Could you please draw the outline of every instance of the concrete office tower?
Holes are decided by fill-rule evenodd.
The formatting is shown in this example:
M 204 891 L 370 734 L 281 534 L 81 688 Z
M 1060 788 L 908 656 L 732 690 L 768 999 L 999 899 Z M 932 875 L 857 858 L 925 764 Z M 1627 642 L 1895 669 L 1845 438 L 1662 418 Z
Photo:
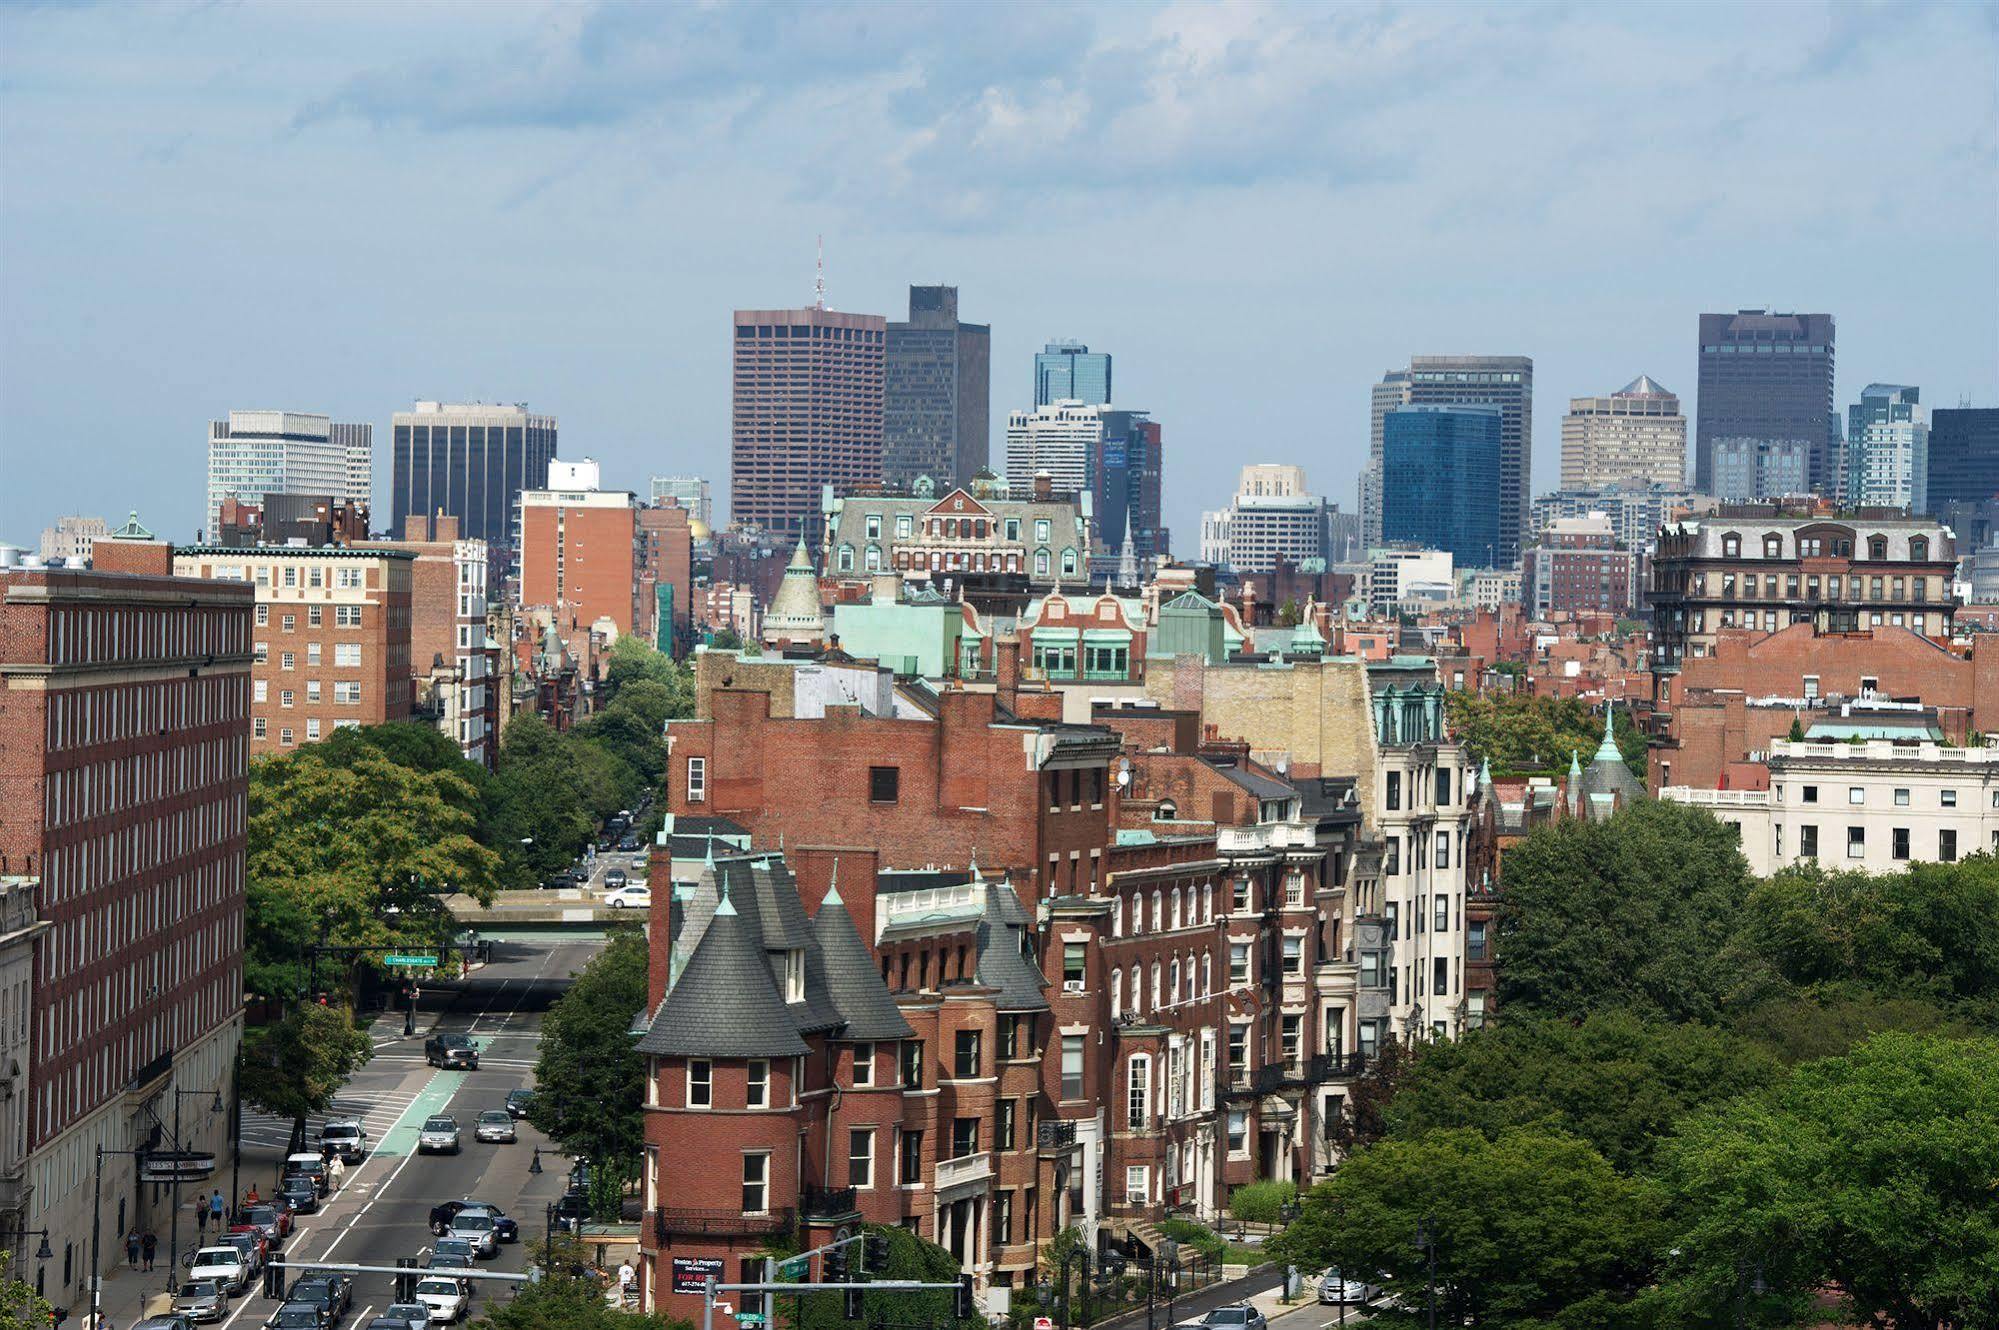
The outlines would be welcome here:
M 711 484 L 707 479 L 697 476 L 680 475 L 676 476 L 651 476 L 649 485 L 651 502 L 656 506 L 669 499 L 690 513 L 691 521 L 700 524 L 701 530 L 695 533 L 694 539 L 704 539 L 713 526 L 713 508 Z
M 1162 430 L 1146 413 L 1066 400 L 1028 410 L 1015 410 L 1008 417 L 1006 452 L 1007 481 L 1014 498 L 1032 497 L 1036 476 L 1046 471 L 1056 495 L 1091 492 L 1096 522 L 1094 549 L 1098 554 L 1119 554 L 1129 530 L 1135 556 L 1143 560 L 1169 551 L 1170 536 L 1161 522 Z
M 1519 356 L 1413 356 L 1409 370 L 1408 400 L 1411 405 L 1468 405 L 1497 407 L 1501 416 L 1501 447 L 1498 492 L 1499 534 L 1495 549 L 1476 558 L 1460 557 L 1460 566 L 1512 567 L 1518 564 L 1530 516 L 1533 361 Z M 1386 481 L 1384 470 L 1384 510 Z
M 1381 466 L 1384 440 L 1383 421 L 1386 413 L 1409 404 L 1409 374 L 1407 370 L 1390 370 L 1372 387 L 1370 416 L 1369 459 L 1360 476 L 1358 503 L 1364 548 L 1372 549 L 1381 545 Z
M 959 322 L 957 288 L 949 286 L 911 286 L 909 294 L 909 321 L 888 323 L 884 372 L 883 437 L 883 478 L 890 487 L 906 488 L 919 476 L 929 476 L 941 490 L 966 483 L 987 464 L 989 449 L 990 326 Z
M 1065 400 L 1009 413 L 1006 437 L 1006 475 L 1014 497 L 1030 497 L 1037 474 L 1048 473 L 1054 494 L 1076 494 L 1089 489 L 1094 458 L 1104 436 L 1106 407 L 1074 400 Z
M 1228 508 L 1203 514 L 1200 556 L 1203 561 L 1230 567 L 1241 574 L 1273 572 L 1280 560 L 1294 567 L 1308 560 L 1325 561 L 1344 557 L 1347 551 L 1334 545 L 1334 528 L 1338 510 L 1321 497 L 1309 493 L 1303 468 L 1291 465 L 1259 464 L 1242 468 L 1237 492 Z
M 1941 517 L 1947 505 L 1977 505 L 1999 497 L 1999 408 L 1941 408 L 1933 412 L 1928 445 L 1928 506 Z
M 884 362 L 887 321 L 884 317 L 809 307 L 784 310 L 735 310 L 730 514 L 734 525 L 753 525 L 787 542 L 818 540 L 823 487 L 879 482 L 883 475 Z
M 211 531 L 217 528 L 223 499 L 232 498 L 258 506 L 268 494 L 317 495 L 366 504 L 373 485 L 356 490 L 348 452 L 355 431 L 367 432 L 370 426 L 336 425 L 326 415 L 272 410 L 232 411 L 226 420 L 210 422 L 206 524 Z
M 1811 444 L 1804 440 L 1775 440 L 1747 437 L 1736 437 L 1713 440 L 1710 481 L 1713 497 L 1730 502 L 1743 502 L 1807 494 L 1810 489 Z
M 530 413 L 524 404 L 452 403 L 419 400 L 411 411 L 395 413 L 392 420 L 393 473 L 391 479 L 392 530 L 404 530 L 410 516 L 446 515 L 459 517 L 459 539 L 486 541 L 496 577 L 512 563 L 515 551 L 518 500 L 522 490 L 546 485 L 548 465 L 557 452 L 557 418 Z
M 1053 341 L 1035 356 L 1035 407 L 1042 407 L 1065 401 L 1077 401 L 1085 404 L 1108 405 L 1112 400 L 1112 356 L 1108 353 L 1093 353 L 1080 342 Z
M 372 424 L 332 422 L 330 429 L 331 441 L 342 450 L 347 478 L 343 493 L 336 496 L 366 505 L 372 514 L 373 469 Z
M 1610 396 L 1571 398 L 1570 413 L 1563 420 L 1560 478 L 1563 490 L 1598 489 L 1613 485 L 1630 487 L 1677 486 L 1684 482 L 1686 466 L 1686 424 L 1677 396 L 1643 374 Z
M 1503 553 L 1505 409 L 1497 405 L 1411 406 L 1388 412 L 1384 419 L 1383 530 L 1384 542 L 1404 542 L 1429 549 L 1450 551 L 1458 568 L 1488 568 L 1509 566 Z
M 39 552 L 44 561 L 59 559 L 70 565 L 79 565 L 91 559 L 95 541 L 109 537 L 110 529 L 105 519 L 91 516 L 66 515 L 58 518 L 55 524 L 44 529 L 40 537 Z
M 1720 440 L 1745 438 L 1769 441 L 1803 441 L 1808 457 L 1807 484 L 1830 497 L 1840 484 L 1839 424 L 1834 403 L 1834 318 L 1828 314 L 1775 314 L 1762 310 L 1742 310 L 1735 314 L 1701 314 L 1699 321 L 1699 367 L 1694 489 L 1715 494 L 1715 450 Z
M 1918 515 L 1929 512 L 1928 483 L 1929 427 L 1917 387 L 1876 383 L 1863 389 L 1860 401 L 1849 407 L 1846 446 L 1846 476 L 1843 494 L 1851 506 L 1898 507 Z

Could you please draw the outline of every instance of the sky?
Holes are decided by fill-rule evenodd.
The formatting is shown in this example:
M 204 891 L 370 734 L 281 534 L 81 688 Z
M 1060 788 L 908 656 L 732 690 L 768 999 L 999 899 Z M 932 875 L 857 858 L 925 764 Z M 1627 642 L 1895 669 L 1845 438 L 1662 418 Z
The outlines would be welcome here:
M 1164 427 L 1166 514 L 1181 553 L 1194 554 L 1200 510 L 1223 505 L 1244 462 L 1291 461 L 1347 509 L 1366 449 L 1368 385 L 1413 354 L 1525 354 L 1535 358 L 1534 492 L 1554 488 L 1565 401 L 1651 374 L 1693 408 L 1698 313 L 1756 307 L 1835 314 L 1841 405 L 1871 381 L 1918 384 L 1929 405 L 1999 404 L 1999 7 L 1992 4 L 1224 4 L 492 3 L 164 0 L 142 5 L 18 2 L 0 7 L 0 542 L 30 546 L 56 514 L 139 515 L 161 535 L 186 541 L 201 522 L 207 422 L 234 408 L 280 407 L 376 424 L 378 518 L 387 523 L 387 421 L 415 399 L 523 401 L 559 417 L 563 456 L 599 459 L 607 486 L 643 490 L 649 474 L 701 472 L 727 492 L 731 309 L 809 304 L 821 236 L 830 307 L 901 317 L 909 283 L 957 284 L 963 318 L 992 324 L 994 457 L 1008 409 L 1031 404 L 1031 354 L 1053 337 L 1114 353 L 1118 406 L 1149 409 Z

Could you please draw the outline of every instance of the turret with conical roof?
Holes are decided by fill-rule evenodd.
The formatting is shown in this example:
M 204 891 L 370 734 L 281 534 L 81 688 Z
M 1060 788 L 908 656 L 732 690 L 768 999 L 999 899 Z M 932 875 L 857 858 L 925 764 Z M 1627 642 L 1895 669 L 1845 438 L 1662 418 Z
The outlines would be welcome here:
M 824 628 L 817 575 L 804 542 L 801 537 L 785 570 L 779 587 L 764 618 L 762 635 L 766 643 L 774 646 L 786 642 L 815 644 L 823 638 Z

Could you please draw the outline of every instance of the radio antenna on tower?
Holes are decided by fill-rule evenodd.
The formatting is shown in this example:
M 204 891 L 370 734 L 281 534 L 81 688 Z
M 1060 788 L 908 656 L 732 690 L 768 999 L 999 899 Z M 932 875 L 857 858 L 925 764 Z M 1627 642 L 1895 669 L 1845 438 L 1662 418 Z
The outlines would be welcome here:
M 825 305 L 823 234 L 816 236 L 817 248 L 817 266 L 815 282 L 815 308 L 824 311 Z

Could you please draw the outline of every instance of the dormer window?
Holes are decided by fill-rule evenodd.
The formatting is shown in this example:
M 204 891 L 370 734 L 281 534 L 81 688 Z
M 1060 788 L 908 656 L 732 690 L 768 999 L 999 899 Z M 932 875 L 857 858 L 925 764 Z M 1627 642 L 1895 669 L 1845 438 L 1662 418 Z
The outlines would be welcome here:
M 1929 547 L 1927 539 L 1923 537 L 1912 537 L 1909 542 L 1909 557 L 1911 561 L 1918 562 L 1928 561 L 1929 556 Z
M 1782 545 L 1781 535 L 1773 534 L 1766 535 L 1764 542 L 1764 556 L 1769 559 L 1776 559 L 1781 557 Z
M 802 1002 L 805 997 L 805 955 L 803 949 L 792 949 L 785 952 L 785 1000 L 790 1003 Z
M 1732 558 L 1740 557 L 1741 547 L 1740 535 L 1731 533 L 1723 535 L 1722 544 L 1724 557 Z
M 1888 543 L 1885 537 L 1876 535 L 1870 539 L 1868 545 L 1869 559 L 1879 561 L 1885 560 L 1888 556 Z

